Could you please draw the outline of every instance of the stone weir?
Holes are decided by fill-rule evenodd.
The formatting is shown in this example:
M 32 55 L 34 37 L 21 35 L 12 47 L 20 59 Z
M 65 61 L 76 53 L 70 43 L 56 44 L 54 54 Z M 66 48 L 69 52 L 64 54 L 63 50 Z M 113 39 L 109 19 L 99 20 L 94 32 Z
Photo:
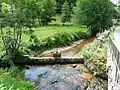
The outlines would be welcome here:
M 19 65 L 46 65 L 61 64 L 69 64 L 82 63 L 83 65 L 84 61 L 84 58 L 76 57 L 31 57 L 28 55 L 24 55 L 26 56 L 20 56 L 15 59 L 17 60 L 13 62 L 16 64 Z

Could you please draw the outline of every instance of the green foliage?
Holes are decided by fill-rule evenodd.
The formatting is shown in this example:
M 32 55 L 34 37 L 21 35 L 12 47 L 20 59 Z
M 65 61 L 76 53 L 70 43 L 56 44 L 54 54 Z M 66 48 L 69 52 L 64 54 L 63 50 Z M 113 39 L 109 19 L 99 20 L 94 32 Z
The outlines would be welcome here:
M 54 14 L 55 16 L 55 1 L 53 0 L 38 0 L 37 5 L 37 13 L 38 21 L 40 25 L 46 25 L 53 20 L 55 20 L 51 17 L 53 17 Z
M 23 9 L 22 11 L 24 14 L 23 18 L 24 16 L 24 22 L 25 20 L 24 26 L 28 26 L 30 28 L 36 25 L 35 21 L 36 23 L 36 20 L 37 16 L 38 18 L 37 13 L 37 7 L 36 0 L 28 0 L 30 1 L 23 0 L 24 2 L 21 7 Z M 21 14 L 21 11 L 20 12 Z
M 15 60 L 15 57 L 20 54 L 21 53 L 19 53 L 22 40 L 22 32 L 24 26 L 25 28 L 25 26 L 30 29 L 31 28 L 35 25 L 32 23 L 35 19 L 35 13 L 34 15 L 29 13 L 33 13 L 34 10 L 33 10 L 32 6 L 30 6 L 31 4 L 26 3 L 28 4 L 26 4 L 24 1 L 11 0 L 4 2 L 2 2 L 0 4 L 1 4 L 0 17 L 0 25 L 1 37 L 5 53 L 3 56 L 1 63 L 2 61 L 2 66 L 4 65 L 8 66 L 9 65 L 13 66 L 14 65 L 13 60 Z M 30 9 L 29 11 L 27 10 Z M 27 11 L 27 15 L 26 13 Z M 29 7 L 28 6 L 29 4 Z
M 90 34 L 88 30 L 84 31 L 72 32 L 66 32 L 68 31 L 64 32 L 66 31 L 57 33 L 56 34 L 50 37 L 48 37 L 42 40 L 38 40 L 40 41 L 36 43 L 35 42 L 30 44 L 28 47 L 30 49 L 34 51 L 41 51 L 41 52 L 45 50 L 57 47 L 69 45 L 73 42 L 80 39 L 84 39 L 90 37 Z
M 94 62 L 95 66 L 96 64 L 98 68 L 100 68 L 105 71 L 106 70 L 107 56 L 107 45 L 106 44 L 108 43 L 106 43 L 101 47 L 103 48 L 96 48 L 98 49 L 93 52 L 92 51 L 92 55 L 90 59 L 89 60 L 93 62 Z
M 12 86 L 8 88 L 5 86 L 3 85 L 5 84 L 1 84 L 0 87 L 1 90 L 6 90 L 7 89 L 8 90 L 12 90 L 13 86 Z
M 19 45 L 21 41 L 22 29 L 21 31 L 22 27 L 22 26 L 20 22 L 21 18 L 19 16 L 18 18 L 18 13 L 13 12 L 14 10 L 13 5 L 12 7 L 11 3 L 6 3 L 5 2 L 1 3 L 2 6 L 0 14 L 0 24 L 1 36 L 3 44 L 5 50 L 5 54 L 3 59 L 2 59 L 5 64 L 13 65 L 13 62 L 12 61 L 15 55 L 16 52 L 17 54 L 20 45 Z M 11 27 L 13 27 L 14 28 L 13 33 L 10 28 Z
M 62 6 L 64 2 L 64 0 L 56 0 L 56 13 L 61 13 Z
M 21 75 L 24 75 L 23 72 L 22 72 L 17 68 L 13 67 L 15 68 L 7 69 L 3 70 L 5 69 L 0 69 L 0 90 L 34 90 L 34 87 L 32 83 L 24 80 L 21 78 Z
M 26 79 L 24 77 L 25 69 L 16 67 L 10 67 L 12 68 L 8 68 L 8 73 L 9 71 L 10 76 L 15 78 L 19 76 L 19 79 L 24 80 Z
M 78 0 L 77 3 L 77 5 L 75 9 L 74 10 L 74 20 L 76 24 L 80 24 L 87 25 L 90 29 L 93 35 L 97 34 L 96 33 L 101 31 L 102 30 L 108 29 L 111 25 L 112 27 L 112 20 L 114 12 L 114 8 L 112 4 L 112 3 L 107 0 Z
M 113 15 L 114 19 L 119 19 L 120 12 L 120 8 L 116 6 L 114 10 L 114 14 Z
M 56 13 L 61 13 L 62 7 L 62 5 L 65 3 L 63 2 L 68 2 L 71 12 L 74 6 L 76 6 L 76 0 L 56 0 Z
M 67 2 L 64 2 L 63 7 L 62 5 L 62 10 L 61 21 L 63 24 L 64 26 L 64 23 L 69 22 L 70 22 L 71 17 L 71 13 L 70 8 Z
M 79 53 L 77 54 L 81 56 L 79 57 L 85 57 L 83 58 L 88 59 L 92 56 L 92 52 L 96 50 L 98 46 L 98 44 L 96 40 L 95 41 L 81 49 Z
M 81 56 L 79 57 L 83 57 L 87 60 L 84 62 L 91 71 L 94 72 L 100 73 L 101 72 L 106 72 L 106 68 L 107 58 L 107 42 L 103 43 L 102 47 L 101 45 L 100 47 L 100 43 L 98 42 L 97 41 L 96 39 L 94 42 L 88 45 L 81 49 L 79 53 L 77 54 Z M 90 66 L 91 65 L 93 66 Z

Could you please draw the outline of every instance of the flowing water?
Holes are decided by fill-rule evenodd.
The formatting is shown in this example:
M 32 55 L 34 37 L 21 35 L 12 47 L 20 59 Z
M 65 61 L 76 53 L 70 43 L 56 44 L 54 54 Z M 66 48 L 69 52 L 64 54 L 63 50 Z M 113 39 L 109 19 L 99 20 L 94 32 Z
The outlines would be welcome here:
M 25 75 L 25 79 L 33 81 L 38 83 L 36 85 L 38 86 L 37 90 L 85 90 L 86 87 L 88 87 L 88 82 L 91 81 L 92 78 L 94 78 L 94 75 L 90 73 L 88 69 L 82 64 L 69 64 L 65 65 L 58 65 L 36 66 L 31 66 L 27 71 L 26 69 Z M 69 56 L 71 57 L 76 56 L 76 55 L 79 51 L 80 49 L 94 40 L 96 38 L 91 38 L 89 39 L 84 41 L 79 44 L 78 44 L 72 48 L 69 49 L 61 52 L 62 53 L 62 57 L 69 57 Z M 87 89 L 90 90 L 94 90 L 92 89 Z
M 80 50 L 80 49 L 86 45 L 87 45 L 94 41 L 95 37 L 92 37 L 92 38 L 85 40 L 72 48 L 71 48 L 67 50 L 62 51 L 61 54 L 62 52 L 62 57 L 69 57 L 76 56 L 76 55 Z
M 26 70 L 25 74 L 25 78 L 28 80 L 35 81 L 39 79 L 40 78 L 44 79 L 48 79 L 49 77 L 50 76 L 54 74 L 57 74 L 59 71 L 60 70 L 64 69 L 65 71 L 65 69 L 69 71 L 70 72 L 78 71 L 76 72 L 78 72 L 80 77 L 84 79 L 90 80 L 93 76 L 94 77 L 94 75 L 92 75 L 86 67 L 82 64 L 68 64 L 66 65 L 56 65 L 42 66 L 32 66 L 27 70 Z M 76 67 L 73 66 L 76 65 Z
M 84 90 L 84 88 L 88 86 L 88 81 L 89 81 L 95 76 L 93 75 L 92 75 L 86 67 L 82 64 L 70 64 L 66 65 L 60 65 L 38 66 L 32 66 L 30 69 L 26 70 L 25 74 L 25 78 L 28 80 L 35 82 L 36 82 L 37 87 L 38 85 L 38 90 Z M 81 89 L 78 89 L 79 88 Z
M 94 37 L 87 39 L 74 45 L 75 46 L 70 46 L 63 48 L 58 48 L 54 51 L 58 50 L 61 54 L 61 57 L 73 57 L 74 55 L 74 58 L 83 46 L 84 48 L 84 46 L 89 44 L 94 41 L 95 37 Z M 52 57 L 53 55 L 53 51 L 49 52 L 48 52 L 44 54 L 41 54 L 40 57 Z M 67 48 L 67 49 L 66 50 L 66 48 Z

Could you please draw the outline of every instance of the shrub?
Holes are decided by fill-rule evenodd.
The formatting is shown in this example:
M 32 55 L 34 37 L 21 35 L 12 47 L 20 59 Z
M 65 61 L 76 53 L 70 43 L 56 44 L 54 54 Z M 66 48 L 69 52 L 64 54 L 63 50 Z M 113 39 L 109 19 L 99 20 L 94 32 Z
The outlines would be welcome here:
M 8 68 L 4 69 L 0 69 L 0 90 L 34 90 L 34 87 L 32 83 L 28 81 L 26 81 L 20 76 L 22 75 L 23 77 L 24 73 L 23 71 L 25 70 L 22 70 L 22 71 L 17 68 L 13 67 L 15 68 L 7 69 Z
M 79 54 L 77 55 L 83 56 L 85 59 L 84 63 L 87 67 L 87 69 L 88 67 L 90 71 L 96 74 L 99 74 L 101 77 L 106 78 L 107 77 L 106 73 L 106 69 L 107 55 L 107 42 L 103 43 L 102 47 L 96 40 L 94 42 L 89 45 L 86 46 L 82 49 L 81 50 Z
M 86 30 L 85 31 L 71 32 L 66 32 L 68 31 L 64 32 L 61 32 L 57 33 L 54 35 L 50 37 L 48 37 L 42 40 L 38 40 L 40 41 L 36 43 L 35 41 L 34 43 L 34 40 L 32 40 L 33 42 L 30 43 L 28 47 L 29 49 L 33 51 L 37 51 L 41 52 L 45 50 L 48 50 L 49 49 L 58 47 L 63 46 L 69 45 L 74 41 L 76 41 L 80 39 L 84 39 L 90 37 L 90 32 Z
M 92 56 L 92 52 L 95 51 L 95 50 L 98 46 L 98 44 L 96 40 L 95 41 L 81 49 L 79 53 L 77 54 L 80 55 L 82 57 L 86 58 L 84 59 L 88 59 Z

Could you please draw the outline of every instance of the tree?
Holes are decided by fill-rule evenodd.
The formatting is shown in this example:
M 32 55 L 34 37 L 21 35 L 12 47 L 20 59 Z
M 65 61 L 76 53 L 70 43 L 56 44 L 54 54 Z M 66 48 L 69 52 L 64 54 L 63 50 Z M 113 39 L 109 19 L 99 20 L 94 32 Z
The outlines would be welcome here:
M 53 20 L 55 19 L 51 18 L 55 15 L 55 3 L 54 2 L 56 1 L 52 0 L 38 0 L 37 3 L 37 12 L 38 20 L 40 25 L 46 25 Z
M 87 25 L 91 31 L 92 34 L 94 35 L 98 32 L 102 30 L 108 29 L 112 24 L 113 12 L 114 14 L 114 8 L 111 2 L 107 0 L 78 0 L 77 3 L 77 5 L 74 11 L 75 15 L 74 16 L 74 20 L 76 24 L 80 24 Z
M 26 16 L 25 7 L 24 9 L 25 5 L 22 4 L 21 0 L 9 0 L 5 2 L 3 2 L 1 3 L 0 18 L 0 26 L 1 36 L 3 43 L 5 51 L 5 52 L 2 59 L 2 63 L 6 64 L 7 65 L 13 65 L 13 60 L 15 60 L 16 56 L 17 55 L 21 53 L 19 53 L 22 39 L 22 35 L 23 27 L 31 28 L 32 26 L 31 22 L 30 21 L 28 25 L 28 19 L 30 20 L 34 19 L 33 18 L 30 13 L 29 18 Z
M 67 1 L 69 5 L 70 9 L 72 12 L 73 14 L 73 9 L 76 5 L 76 1 L 78 0 L 67 0 Z
M 21 12 L 23 12 L 25 16 L 23 17 L 26 19 L 25 22 L 26 26 L 30 27 L 31 29 L 31 27 L 36 25 L 37 11 L 37 7 L 36 0 L 32 0 L 26 1 L 28 0 L 22 0 L 25 2 L 21 5 L 24 5 L 22 7 L 23 11 Z
M 61 21 L 63 24 L 64 26 L 64 23 L 68 22 L 69 20 L 70 22 L 71 17 L 71 13 L 70 8 L 67 2 L 65 2 L 62 7 L 62 10 Z
M 61 13 L 62 6 L 64 2 L 64 0 L 56 0 L 56 13 Z
M 57 13 L 61 14 L 62 6 L 64 3 L 65 2 L 67 1 L 69 6 L 72 12 L 73 7 L 76 6 L 76 0 L 56 0 L 56 13 Z

